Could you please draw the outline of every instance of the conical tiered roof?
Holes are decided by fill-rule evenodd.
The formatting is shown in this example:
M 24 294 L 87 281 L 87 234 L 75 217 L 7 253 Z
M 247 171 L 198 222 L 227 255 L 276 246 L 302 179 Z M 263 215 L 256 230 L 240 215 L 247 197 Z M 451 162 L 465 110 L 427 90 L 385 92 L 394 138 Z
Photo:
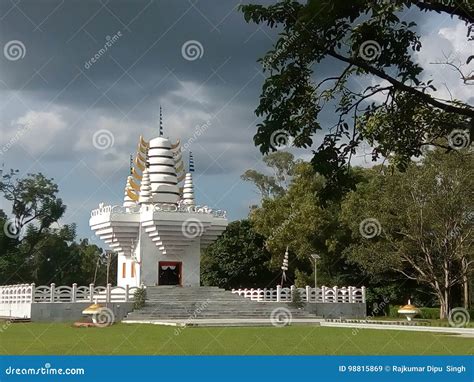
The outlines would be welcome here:
M 192 175 L 191 173 L 187 173 L 185 177 L 185 179 L 183 189 L 183 193 L 182 198 L 183 204 L 191 205 L 195 205 L 194 191 L 193 184 Z
M 148 171 L 148 169 L 145 169 L 143 173 L 142 180 L 140 188 L 139 204 L 150 203 L 151 203 L 152 199 L 151 187 L 150 178 Z
M 148 171 L 150 178 L 152 197 L 152 203 L 177 203 L 180 197 L 173 153 L 171 149 L 171 143 L 168 138 L 158 137 L 153 139 L 149 142 L 148 157 L 149 166 Z

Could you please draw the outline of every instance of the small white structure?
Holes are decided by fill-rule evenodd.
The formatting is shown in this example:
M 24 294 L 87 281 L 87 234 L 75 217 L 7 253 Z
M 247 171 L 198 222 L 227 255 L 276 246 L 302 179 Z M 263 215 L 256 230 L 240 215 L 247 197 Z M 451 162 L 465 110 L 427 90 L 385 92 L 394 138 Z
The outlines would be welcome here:
M 192 174 L 184 172 L 180 142 L 172 144 L 169 139 L 160 136 L 147 142 L 140 136 L 137 153 L 126 184 L 123 206 L 116 206 L 100 204 L 98 209 L 92 211 L 89 224 L 91 228 L 110 248 L 118 253 L 117 286 L 164 285 L 200 286 L 200 264 L 201 250 L 217 238 L 225 229 L 228 224 L 225 211 L 211 209 L 206 206 L 196 206 Z
M 408 300 L 408 304 L 404 306 L 397 310 L 400 315 L 404 315 L 408 321 L 412 321 L 412 320 L 416 315 L 420 314 L 420 310 L 413 305 L 412 305 L 410 300 Z

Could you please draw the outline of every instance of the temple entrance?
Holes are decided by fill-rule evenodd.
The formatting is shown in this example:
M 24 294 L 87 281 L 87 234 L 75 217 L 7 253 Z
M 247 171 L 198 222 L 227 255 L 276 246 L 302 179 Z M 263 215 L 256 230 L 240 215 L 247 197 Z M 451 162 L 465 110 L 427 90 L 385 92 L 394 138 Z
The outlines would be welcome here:
M 158 285 L 181 285 L 182 262 L 158 262 Z

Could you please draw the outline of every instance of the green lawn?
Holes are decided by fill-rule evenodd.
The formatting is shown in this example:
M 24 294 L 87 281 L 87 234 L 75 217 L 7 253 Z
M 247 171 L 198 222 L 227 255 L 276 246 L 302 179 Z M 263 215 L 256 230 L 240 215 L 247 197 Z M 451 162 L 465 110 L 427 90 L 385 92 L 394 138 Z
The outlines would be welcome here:
M 67 324 L 27 323 L 16 323 L 8 326 L 0 325 L 0 354 L 55 354 L 59 355 L 110 354 L 184 355 L 189 354 L 197 355 L 284 354 L 371 355 L 409 354 L 413 355 L 454 354 L 474 354 L 474 339 L 440 334 L 362 329 L 355 331 L 345 328 L 327 328 L 312 326 L 295 326 L 280 328 L 269 327 L 217 328 L 186 328 L 177 333 L 175 328 L 150 325 L 134 325 L 118 324 L 108 328 L 73 328 Z

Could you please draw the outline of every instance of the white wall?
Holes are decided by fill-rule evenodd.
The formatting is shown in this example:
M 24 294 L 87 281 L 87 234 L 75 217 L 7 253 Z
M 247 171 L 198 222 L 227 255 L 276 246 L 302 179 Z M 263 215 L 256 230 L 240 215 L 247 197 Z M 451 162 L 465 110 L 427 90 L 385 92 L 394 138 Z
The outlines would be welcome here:
M 4 317 L 19 318 L 30 318 L 31 316 L 31 303 L 20 303 L 16 304 L 0 304 L 0 316 Z
M 164 255 L 150 238 L 143 228 L 138 246 L 141 252 L 139 256 L 141 260 L 140 270 L 142 277 L 141 281 L 146 285 L 150 286 L 157 285 L 158 281 L 158 261 L 173 261 L 182 262 L 182 286 L 200 286 L 200 239 L 196 238 L 186 249 L 182 255 L 176 255 L 168 251 L 168 254 Z
M 131 268 L 134 261 L 129 257 L 122 255 L 118 255 L 117 280 L 117 285 L 124 287 L 128 284 L 130 287 L 139 286 L 140 282 L 139 283 L 140 277 L 139 279 L 140 265 L 137 263 L 135 263 L 135 275 L 133 278 Z M 126 277 L 124 278 L 122 277 L 123 273 L 123 266 L 124 262 L 126 267 Z

